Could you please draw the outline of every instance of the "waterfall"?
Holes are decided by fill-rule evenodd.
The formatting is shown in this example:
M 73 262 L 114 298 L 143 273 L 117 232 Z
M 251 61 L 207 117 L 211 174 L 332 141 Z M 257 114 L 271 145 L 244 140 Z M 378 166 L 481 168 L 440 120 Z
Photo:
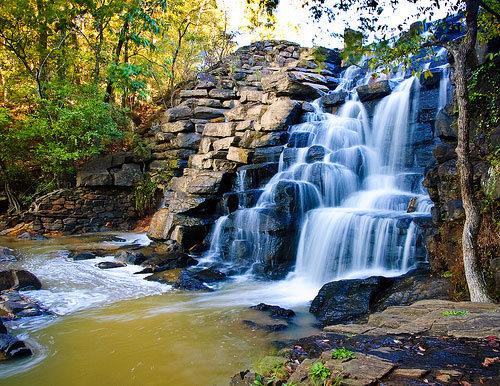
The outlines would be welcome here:
M 391 81 L 394 90 L 377 104 L 371 123 L 364 105 L 357 100 L 354 89 L 359 70 L 351 67 L 346 70 L 337 90 L 347 91 L 352 95 L 334 115 L 323 111 L 318 101 L 313 102 L 314 112 L 305 114 L 304 122 L 290 127 L 291 140 L 281 154 L 277 172 L 262 189 L 259 199 L 252 208 L 240 202 L 237 210 L 217 221 L 211 241 L 210 255 L 221 261 L 252 271 L 280 256 L 296 256 L 294 271 L 290 275 L 316 285 L 346 277 L 361 277 L 375 274 L 390 275 L 403 274 L 419 260 L 426 259 L 421 244 L 419 222 L 429 218 L 432 203 L 421 186 L 422 172 L 413 165 L 411 124 L 415 117 L 420 84 L 417 77 Z M 246 186 L 245 170 L 238 172 L 235 187 L 236 192 L 254 188 Z
M 439 92 L 438 107 L 437 111 L 439 112 L 441 110 L 445 108 L 448 102 L 448 92 L 450 85 L 449 70 L 449 66 L 447 63 L 446 65 L 442 67 L 442 73 L 439 86 Z

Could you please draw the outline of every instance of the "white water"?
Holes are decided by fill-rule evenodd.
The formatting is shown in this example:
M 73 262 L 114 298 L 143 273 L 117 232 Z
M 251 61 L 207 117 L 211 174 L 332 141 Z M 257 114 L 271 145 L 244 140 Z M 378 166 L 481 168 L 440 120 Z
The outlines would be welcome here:
M 264 191 L 255 206 L 251 208 L 240 207 L 235 213 L 219 219 L 214 230 L 210 252 L 211 256 L 234 264 L 257 263 L 263 261 L 276 250 L 277 240 L 270 235 L 270 224 L 280 221 L 284 215 L 277 214 L 276 209 L 280 204 L 280 194 L 285 186 L 293 186 L 295 192 L 293 208 L 299 227 L 295 269 L 288 277 L 288 288 L 298 285 L 302 288 L 317 288 L 325 282 L 342 278 L 365 277 L 373 275 L 393 276 L 403 274 L 419 260 L 425 259 L 417 252 L 418 227 L 413 220 L 422 217 L 428 218 L 432 204 L 423 188 L 407 182 L 413 176 L 422 177 L 418 169 L 413 166 L 413 156 L 410 141 L 412 134 L 410 127 L 417 109 L 419 82 L 415 76 L 397 83 L 392 93 L 378 103 L 371 123 L 362 103 L 349 98 L 336 115 L 323 112 L 318 102 L 313 103 L 316 112 L 306 114 L 305 122 L 290 128 L 290 134 L 307 137 L 307 147 L 286 147 L 280 158 L 279 171 L 264 187 Z M 357 70 L 351 67 L 345 73 L 337 90 L 350 90 L 353 97 Z M 416 212 L 407 213 L 407 209 L 412 197 L 417 199 Z M 237 186 L 239 191 L 245 188 L 245 175 L 239 174 Z

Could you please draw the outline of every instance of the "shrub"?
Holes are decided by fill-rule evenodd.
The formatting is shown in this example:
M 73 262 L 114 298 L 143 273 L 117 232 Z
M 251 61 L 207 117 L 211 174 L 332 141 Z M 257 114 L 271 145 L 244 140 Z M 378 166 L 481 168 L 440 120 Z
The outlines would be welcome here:
M 335 359 L 339 360 L 350 359 L 354 359 L 355 357 L 355 353 L 343 347 L 342 348 L 338 348 L 332 351 L 332 358 Z
M 324 381 L 330 377 L 331 373 L 331 371 L 321 362 L 315 362 L 311 367 L 309 371 L 309 376 L 312 381 L 316 382 L 320 381 Z

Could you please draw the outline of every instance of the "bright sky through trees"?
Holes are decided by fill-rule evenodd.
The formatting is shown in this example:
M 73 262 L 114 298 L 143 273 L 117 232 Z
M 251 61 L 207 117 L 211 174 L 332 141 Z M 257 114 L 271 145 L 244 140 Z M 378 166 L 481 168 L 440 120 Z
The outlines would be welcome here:
M 339 18 L 335 23 L 328 23 L 325 16 L 320 22 L 314 20 L 308 10 L 302 7 L 303 0 L 280 0 L 276 15 L 275 38 L 293 41 L 306 46 L 319 45 L 329 47 L 341 47 L 341 39 L 332 36 L 332 33 L 342 33 L 346 27 L 355 28 L 357 17 L 350 10 L 343 18 Z M 238 45 L 245 45 L 255 40 L 259 40 L 259 36 L 255 36 L 245 30 L 245 26 L 248 22 L 245 18 L 245 12 L 246 0 L 217 0 L 218 5 L 227 12 L 230 29 L 239 33 L 236 38 Z M 404 6 L 400 6 L 395 13 L 390 6 L 384 7 L 385 22 L 391 27 L 395 27 L 407 18 L 413 16 L 411 22 L 422 19 L 422 15 L 417 14 L 416 5 L 409 3 Z M 435 13 L 433 20 L 446 16 L 446 9 L 442 8 Z M 431 2 L 428 0 L 421 0 L 418 5 Z

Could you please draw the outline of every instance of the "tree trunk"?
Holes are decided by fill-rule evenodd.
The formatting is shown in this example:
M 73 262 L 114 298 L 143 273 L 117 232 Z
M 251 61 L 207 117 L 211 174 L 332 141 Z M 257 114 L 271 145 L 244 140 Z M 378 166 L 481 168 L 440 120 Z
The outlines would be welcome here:
M 119 62 L 120 57 L 123 46 L 127 37 L 129 26 L 129 21 L 127 16 L 125 16 L 125 21 L 122 28 L 120 32 L 119 39 L 115 50 L 113 62 L 116 66 Z M 108 103 L 112 100 L 113 94 L 113 82 L 110 76 L 108 79 L 104 101 Z
M 457 162 L 462 200 L 465 214 L 465 218 L 462 239 L 463 260 L 466 279 L 469 290 L 471 301 L 476 302 L 489 302 L 493 301 L 488 295 L 485 281 L 479 269 L 477 252 L 478 246 L 478 236 L 481 224 L 481 214 L 479 203 L 475 200 L 473 177 L 473 170 L 470 151 L 470 123 L 469 98 L 467 86 L 468 72 L 467 58 L 473 53 L 477 36 L 477 21 L 479 5 L 479 0 L 466 0 L 466 23 L 467 29 L 466 34 L 456 49 L 452 50 L 454 61 L 454 77 L 458 110 L 458 141 L 456 150 L 457 154 Z

